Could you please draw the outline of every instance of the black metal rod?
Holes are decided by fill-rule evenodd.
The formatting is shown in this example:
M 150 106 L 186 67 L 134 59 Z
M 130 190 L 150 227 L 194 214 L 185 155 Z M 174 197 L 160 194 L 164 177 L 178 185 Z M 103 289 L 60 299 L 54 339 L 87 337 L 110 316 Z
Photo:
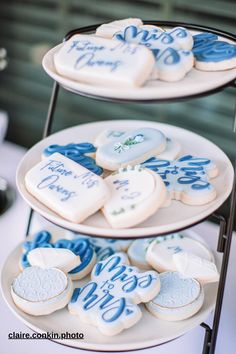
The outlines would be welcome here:
M 43 139 L 50 135 L 52 126 L 53 119 L 57 101 L 59 90 L 60 86 L 59 85 L 55 80 L 54 82 L 52 92 L 49 105 L 46 119 L 45 123 L 42 137 Z M 34 211 L 31 207 L 30 211 L 27 224 L 25 236 L 27 237 L 30 233 L 30 230 L 34 212 Z
M 213 322 L 211 341 L 210 349 L 209 354 L 214 354 L 215 350 L 218 332 L 220 320 L 223 301 L 225 287 L 226 281 L 227 271 L 230 253 L 231 242 L 232 238 L 235 214 L 236 196 L 236 160 L 235 163 L 235 170 L 233 187 L 230 200 L 230 205 L 229 216 L 227 220 L 227 224 L 225 244 L 222 262 L 219 282 L 218 289 L 216 304 Z

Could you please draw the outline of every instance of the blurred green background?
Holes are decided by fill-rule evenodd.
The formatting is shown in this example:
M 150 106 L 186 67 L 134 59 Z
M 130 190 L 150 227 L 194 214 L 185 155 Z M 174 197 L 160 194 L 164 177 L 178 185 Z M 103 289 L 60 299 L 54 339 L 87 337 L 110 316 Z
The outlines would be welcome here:
M 139 17 L 143 19 L 183 21 L 216 27 L 223 30 L 234 32 L 236 8 L 236 1 L 202 0 L 195 1 L 183 0 L 137 0 L 133 1 L 91 0 L 0 0 L 0 46 L 7 48 L 9 64 L 5 71 L 0 73 L 0 108 L 9 112 L 10 124 L 7 138 L 12 141 L 25 146 L 30 147 L 40 139 L 47 110 L 52 85 L 52 81 L 44 72 L 41 66 L 41 60 L 44 53 L 50 48 L 60 42 L 67 31 L 79 27 L 127 17 Z M 112 119 L 141 119 L 161 121 L 187 128 L 205 136 L 219 145 L 232 159 L 236 156 L 235 141 L 232 132 L 232 118 L 234 113 L 235 95 L 233 88 L 229 88 L 224 91 L 208 97 L 175 104 L 124 104 L 100 102 L 77 96 L 61 90 L 53 128 L 54 131 L 83 122 Z

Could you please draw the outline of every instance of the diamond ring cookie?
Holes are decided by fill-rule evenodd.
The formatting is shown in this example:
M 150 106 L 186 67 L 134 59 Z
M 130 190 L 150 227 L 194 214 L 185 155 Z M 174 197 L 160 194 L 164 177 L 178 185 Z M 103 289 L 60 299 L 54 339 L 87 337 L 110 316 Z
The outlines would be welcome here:
M 129 165 L 133 166 L 138 164 L 153 156 L 155 156 L 164 151 L 166 146 L 166 138 L 163 133 L 156 129 L 152 128 L 141 128 L 136 130 L 130 131 L 120 137 L 119 141 L 116 140 L 101 146 L 97 148 L 96 159 L 96 163 L 106 169 L 114 171 L 122 167 L 125 167 Z
M 174 255 L 183 252 L 187 252 L 197 256 L 210 262 L 214 260 L 212 253 L 204 244 L 196 240 L 178 233 L 176 234 L 170 235 L 155 239 L 151 242 L 147 248 L 146 253 L 146 259 L 147 263 L 151 265 L 153 269 L 157 270 L 158 272 L 173 271 L 177 271 L 177 266 L 175 261 L 174 263 Z
M 71 301 L 68 306 L 70 313 L 79 317 L 81 321 L 97 326 L 100 331 L 106 335 L 114 335 L 120 333 L 123 329 L 131 327 L 141 319 L 142 313 L 137 304 L 149 301 L 157 295 L 160 289 L 160 284 L 159 275 L 155 271 L 141 272 L 136 268 L 125 264 L 126 260 L 122 254 L 118 253 L 95 265 L 91 274 L 91 281 L 82 287 L 75 289 Z
M 66 274 L 60 270 L 55 268 L 51 268 L 43 269 L 39 267 L 27 267 L 13 280 L 11 287 L 11 293 L 14 303 L 23 311 L 33 316 L 45 315 L 49 314 L 66 306 L 70 300 L 73 291 L 73 287 L 71 279 Z
M 110 189 L 111 195 L 108 201 L 104 205 L 102 210 L 111 227 L 116 228 L 127 228 L 138 224 L 145 220 L 152 215 L 162 206 L 166 199 L 166 189 L 161 177 L 152 172 L 137 165 L 132 167 L 123 168 L 107 177 L 105 181 Z
M 204 300 L 204 295 L 203 290 L 200 284 L 197 280 L 190 278 L 183 278 L 180 273 L 176 272 L 165 272 L 160 274 L 161 288 L 160 292 L 155 298 L 145 305 L 148 310 L 155 316 L 160 319 L 170 321 L 177 321 L 186 319 L 192 316 L 199 311 L 203 304 Z
M 63 45 L 54 55 L 54 64 L 57 72 L 61 75 L 73 80 L 89 84 L 117 87 L 121 86 L 134 87 L 142 86 L 149 76 L 153 69 L 155 62 L 152 52 L 145 47 L 129 43 L 124 43 L 91 35 L 76 34 L 63 44 Z
M 216 177 L 218 174 L 218 170 L 215 164 L 210 159 L 198 157 L 194 157 L 190 155 L 185 155 L 173 161 L 159 159 L 158 157 L 153 157 L 141 164 L 142 166 L 150 169 L 161 176 L 167 188 L 170 198 L 169 202 L 173 199 L 179 200 L 184 203 L 190 205 L 203 205 L 210 202 L 216 198 L 216 191 L 212 184 L 208 181 L 212 178 Z
M 25 179 L 25 185 L 28 191 L 37 199 L 55 212 L 71 222 L 77 223 L 81 222 L 101 208 L 109 197 L 109 191 L 103 179 L 85 168 L 64 156 L 58 153 L 54 153 L 54 154 L 44 159 L 27 172 Z

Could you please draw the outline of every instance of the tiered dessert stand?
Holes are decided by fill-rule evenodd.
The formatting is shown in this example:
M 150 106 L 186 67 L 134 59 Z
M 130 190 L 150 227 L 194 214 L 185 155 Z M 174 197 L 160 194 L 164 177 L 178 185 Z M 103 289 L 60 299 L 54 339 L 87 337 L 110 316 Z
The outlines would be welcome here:
M 30 227 L 34 210 L 50 221 L 64 228 L 77 232 L 100 237 L 121 238 L 132 238 L 158 236 L 188 228 L 210 217 L 215 219 L 219 224 L 219 229 L 217 251 L 222 254 L 222 261 L 218 291 L 215 285 L 206 289 L 206 302 L 201 311 L 190 319 L 176 323 L 164 321 L 160 321 L 145 311 L 144 317 L 139 324 L 118 336 L 105 338 L 90 326 L 80 323 L 74 316 L 70 316 L 67 310 L 59 311 L 49 316 L 42 316 L 41 320 L 25 314 L 15 307 L 9 296 L 9 285 L 2 280 L 3 291 L 9 306 L 21 320 L 37 332 L 58 330 L 57 323 L 63 321 L 67 324 L 64 330 L 80 329 L 88 337 L 88 341 L 56 341 L 63 344 L 83 349 L 105 351 L 122 351 L 146 348 L 165 343 L 178 337 L 200 324 L 205 330 L 205 337 L 203 347 L 203 354 L 213 354 L 215 350 L 223 299 L 235 213 L 236 189 L 235 176 L 232 165 L 222 151 L 209 141 L 188 131 L 179 128 L 153 122 L 137 121 L 125 121 L 127 128 L 142 126 L 151 126 L 159 128 L 166 134 L 181 137 L 183 141 L 189 141 L 199 147 L 203 144 L 206 152 L 215 157 L 220 156 L 226 162 L 225 175 L 220 178 L 217 189 L 221 189 L 217 200 L 202 208 L 182 206 L 178 208 L 179 212 L 177 220 L 171 220 L 171 212 L 159 211 L 161 216 L 157 219 L 152 219 L 151 224 L 126 230 L 111 230 L 103 221 L 101 216 L 96 217 L 83 225 L 77 225 L 67 222 L 49 210 L 27 193 L 23 183 L 26 170 L 39 161 L 43 148 L 53 143 L 67 143 L 78 140 L 87 141 L 102 130 L 107 128 L 118 129 L 124 128 L 124 121 L 112 121 L 87 124 L 68 129 L 50 136 L 59 91 L 61 87 L 79 95 L 99 100 L 124 103 L 131 102 L 154 103 L 180 101 L 209 95 L 224 89 L 229 86 L 235 87 L 236 69 L 225 71 L 223 76 L 220 72 L 210 73 L 194 70 L 180 82 L 174 83 L 158 82 L 133 90 L 120 90 L 83 84 L 69 80 L 57 74 L 53 65 L 53 55 L 59 46 L 50 51 L 44 59 L 43 65 L 48 74 L 55 80 L 53 88 L 43 135 L 43 140 L 36 145 L 27 153 L 18 170 L 17 177 L 18 188 L 25 199 L 32 208 L 28 222 L 26 235 L 30 234 Z M 185 27 L 194 33 L 209 31 L 215 33 L 226 40 L 236 42 L 236 36 L 228 33 L 211 28 L 183 23 L 156 21 L 143 21 L 146 23 L 169 28 L 177 26 Z M 91 33 L 95 31 L 98 25 L 94 25 L 73 30 L 65 36 L 65 41 L 78 33 Z M 9 265 L 11 260 L 16 263 L 15 259 L 19 259 L 20 253 L 19 247 L 12 254 L 5 265 L 5 269 L 10 268 L 13 274 L 13 267 Z M 218 209 L 230 195 L 227 217 L 218 214 Z M 204 321 L 215 306 L 214 317 L 212 326 L 207 325 Z M 234 116 L 234 131 L 236 130 L 236 116 Z M 143 325 L 144 321 L 146 330 L 144 337 Z

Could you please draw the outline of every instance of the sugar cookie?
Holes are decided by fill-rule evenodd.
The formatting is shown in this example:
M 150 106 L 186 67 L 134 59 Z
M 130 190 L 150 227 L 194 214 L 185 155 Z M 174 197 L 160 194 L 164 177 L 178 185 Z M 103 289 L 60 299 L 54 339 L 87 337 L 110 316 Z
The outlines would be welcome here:
M 219 274 L 216 266 L 214 262 L 210 262 L 209 260 L 202 258 L 198 256 L 193 253 L 185 252 L 180 252 L 173 255 L 173 261 L 175 265 L 177 270 L 185 277 L 189 277 L 197 279 L 198 281 L 202 283 L 217 282 L 219 279 Z
M 109 191 L 106 184 L 102 178 L 64 156 L 58 153 L 54 153 L 54 154 L 41 161 L 27 172 L 25 178 L 25 185 L 29 193 L 30 193 L 42 203 L 64 218 L 72 222 L 78 223 L 81 222 L 101 208 L 109 197 Z
M 181 252 L 186 252 L 191 253 L 199 257 L 207 260 L 212 262 L 212 254 L 210 250 L 202 243 L 194 239 L 185 236 L 181 234 L 173 234 L 173 236 L 164 238 L 157 238 L 150 243 L 147 249 L 146 254 L 146 260 L 153 268 L 159 272 L 172 271 L 177 271 L 176 263 L 174 261 L 173 256 Z
M 89 84 L 121 87 L 137 87 L 142 86 L 149 76 L 153 69 L 155 62 L 152 52 L 143 46 L 106 39 L 90 35 L 77 34 L 64 43 L 62 47 L 54 54 L 54 63 L 57 73 L 68 78 Z
M 96 28 L 96 35 L 105 38 L 109 38 L 111 39 L 114 35 L 117 32 L 121 30 L 127 26 L 132 25 L 139 26 L 143 25 L 143 23 L 141 19 L 137 18 L 128 18 L 126 19 L 118 20 L 103 24 Z
M 71 280 L 65 273 L 58 269 L 54 268 L 43 269 L 39 267 L 28 267 L 21 272 L 13 281 L 11 288 L 11 293 L 14 303 L 23 311 L 29 314 L 37 316 L 42 315 L 46 315 L 51 313 L 66 306 L 70 300 L 73 290 L 73 286 Z
M 80 288 L 75 289 L 71 301 L 68 306 L 70 313 L 78 316 L 81 321 L 97 326 L 100 331 L 106 335 L 114 335 L 120 333 L 123 329 L 131 327 L 141 319 L 142 313 L 137 304 L 141 302 L 145 302 L 154 297 L 160 290 L 159 274 L 153 271 L 141 273 L 135 268 L 125 264 L 125 257 L 121 254 L 116 254 L 103 261 L 96 264 L 93 269 L 91 276 L 91 281 L 84 286 Z
M 161 178 L 151 171 L 144 169 L 137 165 L 129 168 L 123 168 L 109 176 L 105 180 L 111 192 L 110 198 L 104 205 L 102 210 L 109 224 L 114 228 L 126 228 L 134 226 L 145 220 L 156 212 L 163 204 L 166 198 L 166 188 Z
M 185 155 L 173 161 L 159 159 L 158 157 L 153 157 L 141 164 L 142 166 L 150 169 L 158 174 L 163 178 L 169 194 L 170 200 L 173 199 L 179 200 L 185 204 L 194 205 L 203 205 L 210 202 L 216 198 L 216 191 L 213 185 L 209 181 L 210 178 L 214 178 L 218 174 L 218 170 L 215 164 L 210 159 L 198 157 L 194 157 L 190 155 Z
M 171 321 L 177 321 L 186 319 L 192 316 L 199 311 L 203 304 L 204 300 L 204 295 L 203 290 L 200 284 L 197 280 L 190 278 L 182 278 L 181 274 L 177 272 L 167 272 L 160 274 L 161 289 L 159 293 L 153 300 L 146 304 L 147 309 L 155 316 L 160 319 Z
M 140 163 L 153 156 L 155 156 L 164 151 L 166 146 L 166 139 L 163 133 L 156 129 L 152 128 L 141 128 L 139 129 L 130 131 L 120 137 L 119 141 L 116 140 L 101 146 L 97 148 L 96 159 L 96 163 L 101 166 L 108 170 L 112 170 L 113 171 L 117 170 L 121 167 L 125 167 L 129 165 L 135 165 Z
M 95 161 L 93 157 L 95 156 L 96 149 L 94 145 L 90 143 L 79 143 L 75 144 L 71 143 L 70 144 L 64 145 L 51 145 L 44 149 L 43 151 L 42 158 L 44 158 L 50 156 L 54 153 L 59 153 L 65 156 L 81 165 L 94 173 L 98 175 L 102 175 L 103 174 L 103 170 L 100 166 L 96 165 Z

